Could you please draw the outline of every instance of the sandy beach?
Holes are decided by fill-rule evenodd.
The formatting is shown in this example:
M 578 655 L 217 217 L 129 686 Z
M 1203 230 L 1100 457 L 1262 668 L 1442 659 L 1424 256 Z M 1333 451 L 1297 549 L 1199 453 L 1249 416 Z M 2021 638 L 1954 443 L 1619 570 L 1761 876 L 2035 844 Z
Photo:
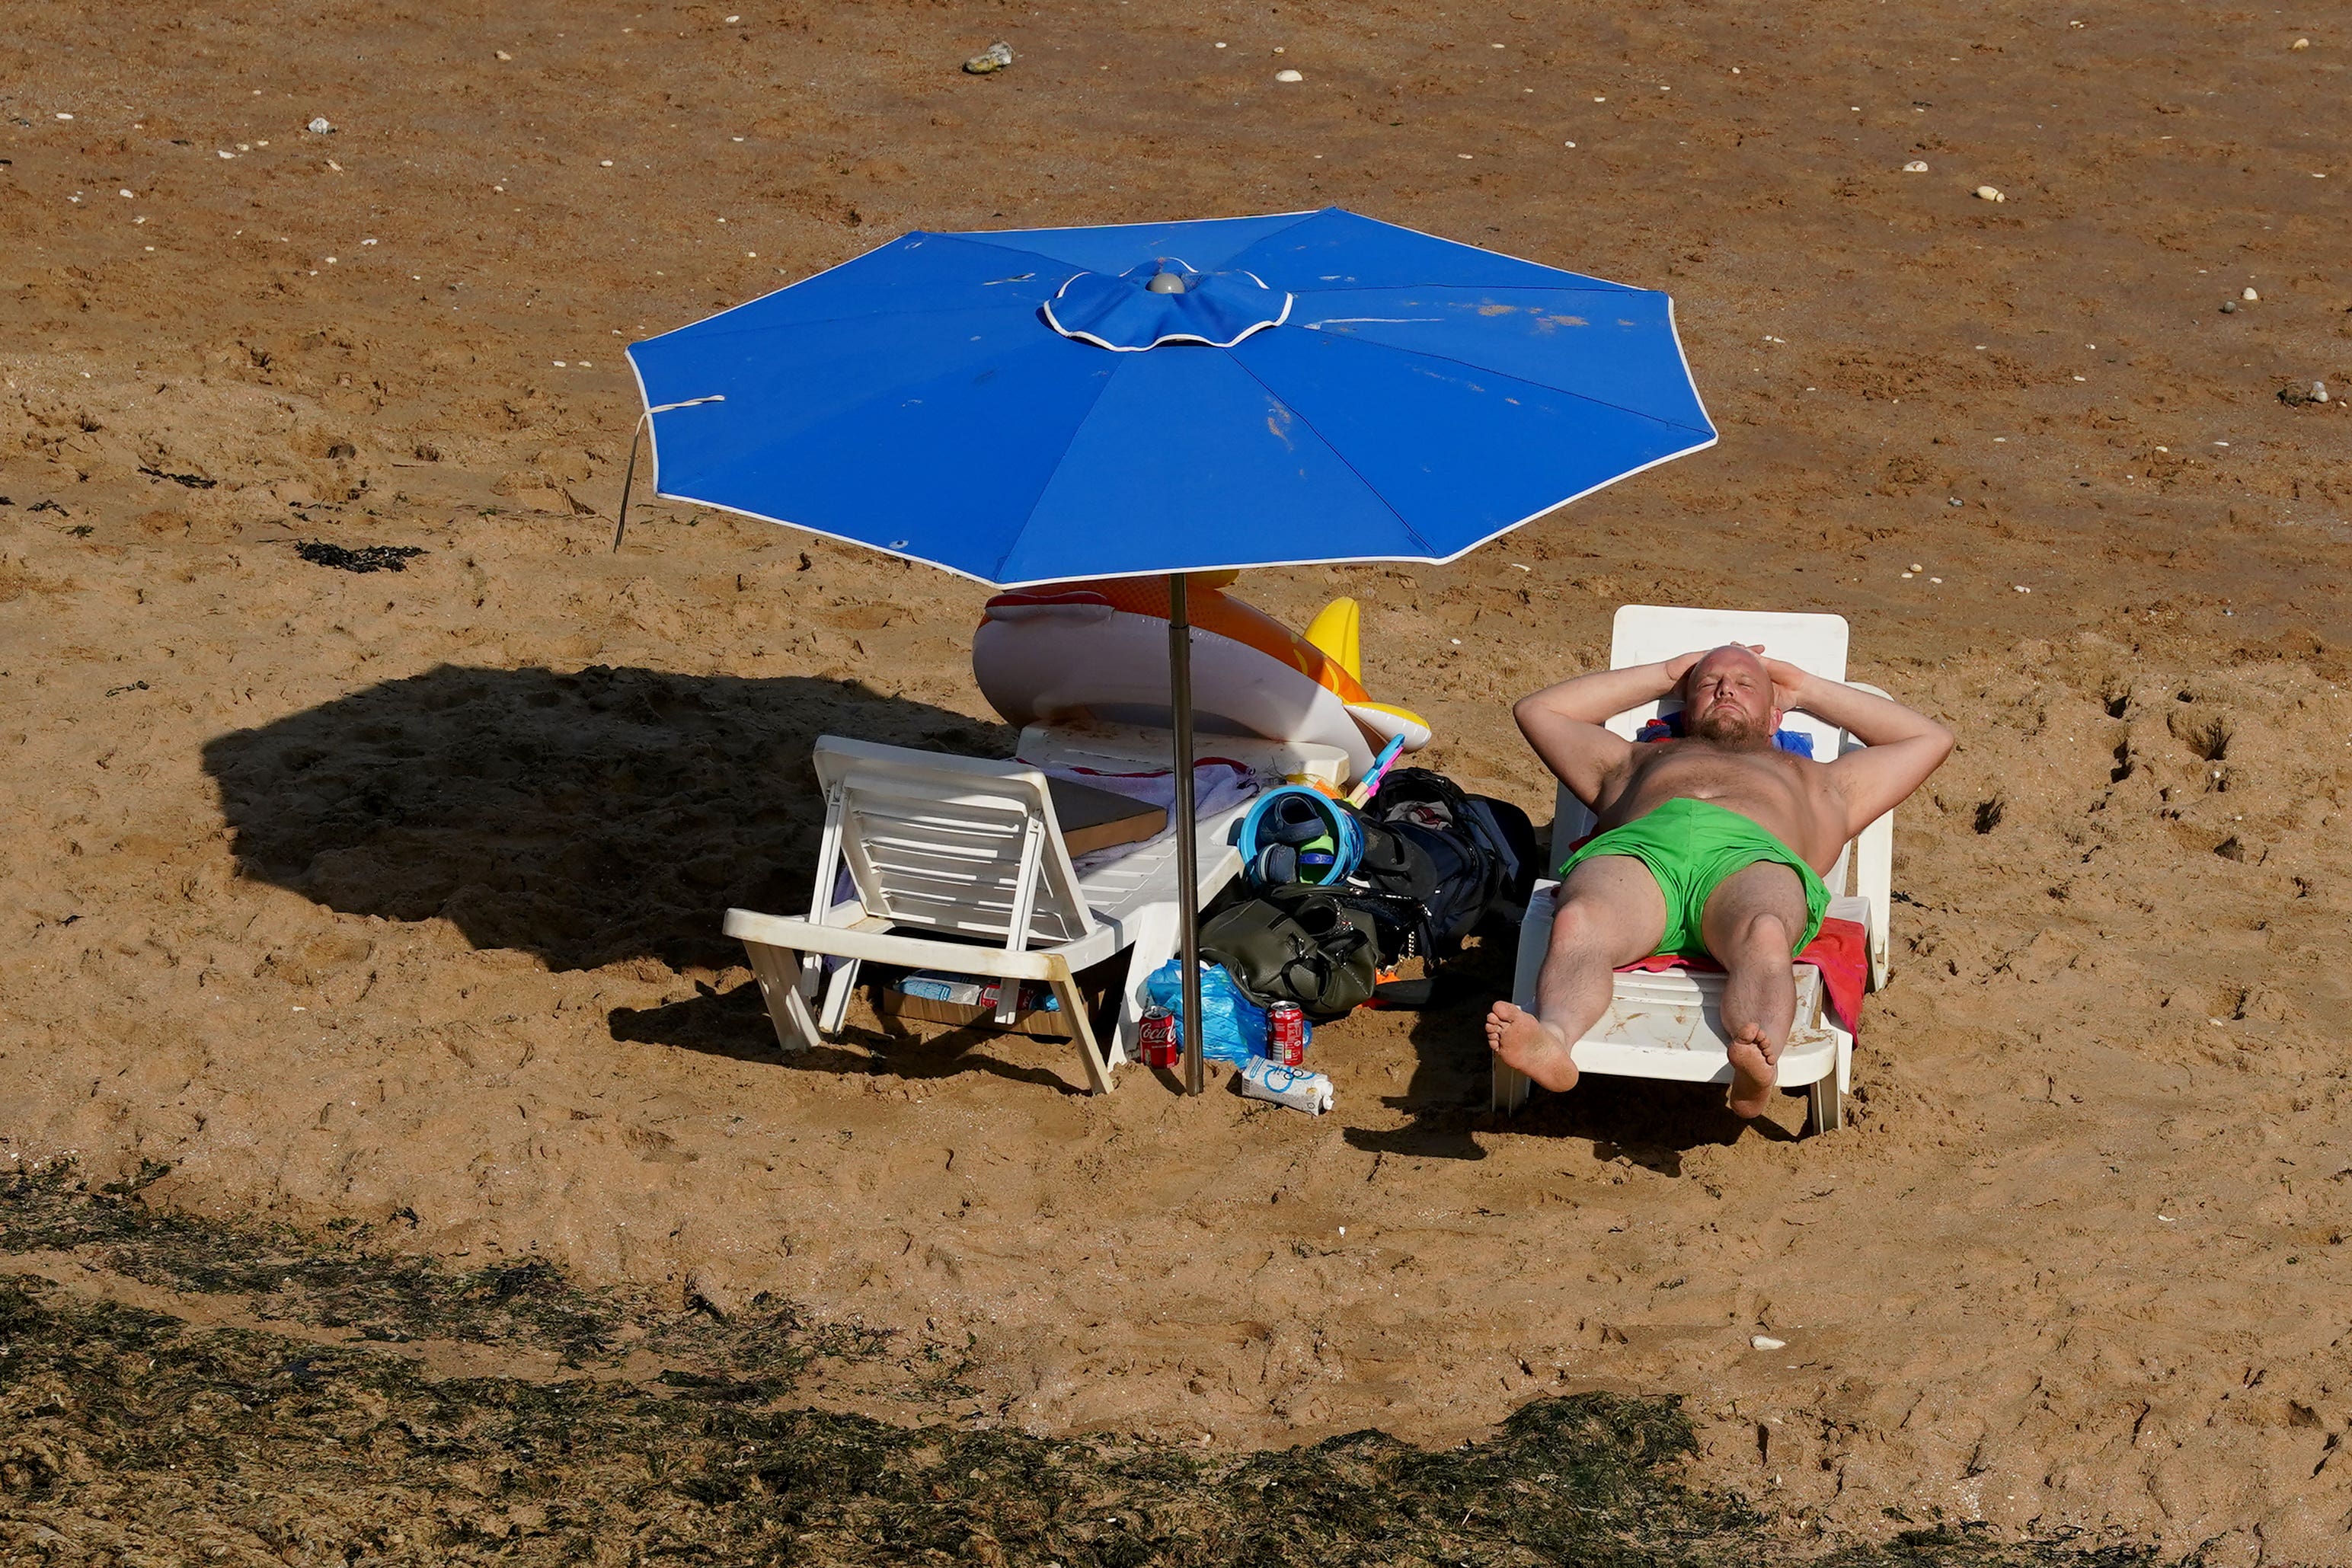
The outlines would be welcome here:
M 1423 1446 L 1480 1439 L 1538 1395 L 1680 1395 L 1699 1437 L 1689 1471 L 1831 1548 L 1932 1519 L 2205 1553 L 2212 1566 L 2350 1562 L 2352 1088 L 2345 1069 L 2352 447 L 2343 13 L 2115 5 L 2030 14 L 1837 0 L 1776 16 L 1711 6 L 992 6 L 20 7 L 0 51 L 0 1171 L 75 1166 L 172 1214 L 328 1228 L 459 1269 L 539 1260 L 579 1281 L 736 1314 L 763 1291 L 823 1322 L 970 1348 L 940 1421 L 1276 1449 L 1372 1426 Z M 1670 293 L 1720 444 L 1555 513 L 1450 565 L 1254 572 L 1234 591 L 1297 627 L 1336 593 L 1363 601 L 1368 686 L 1434 721 L 1427 763 L 1549 821 L 1551 783 L 1510 725 L 1514 696 L 1606 659 L 1610 616 L 1626 601 L 1836 611 L 1853 623 L 1853 672 L 1958 730 L 1957 755 L 1896 817 L 1894 981 L 1864 1015 L 1850 1128 L 1801 1141 L 1801 1096 L 1743 1131 L 1709 1091 L 1606 1081 L 1490 1117 L 1480 1015 L 1508 981 L 1507 948 L 1474 951 L 1459 1000 L 1424 1014 L 1361 1014 L 1318 1036 L 1338 1110 L 1317 1120 L 1131 1070 L 1095 1098 L 1058 1042 L 891 1038 L 862 1000 L 836 1047 L 782 1058 L 721 912 L 803 909 L 821 808 L 807 760 L 821 733 L 1006 756 L 1013 740 L 970 676 L 978 587 L 793 530 L 642 499 L 609 551 L 636 398 L 623 345 L 795 280 L 902 233 L 1286 211 L 1328 204 Z M 352 574 L 304 559 L 300 541 L 416 547 L 401 570 Z M 903 1421 L 888 1389 L 848 1376 L 798 1397 Z M 984 78 L 957 67 L 1000 37 L 1016 63 Z M 66 1251 L 0 1268 L 63 1278 Z

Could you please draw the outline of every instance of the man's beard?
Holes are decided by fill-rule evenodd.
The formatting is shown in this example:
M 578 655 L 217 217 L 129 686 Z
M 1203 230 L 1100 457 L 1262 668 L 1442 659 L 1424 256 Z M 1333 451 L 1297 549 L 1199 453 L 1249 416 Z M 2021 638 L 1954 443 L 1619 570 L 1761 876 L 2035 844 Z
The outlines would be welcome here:
M 1752 747 L 1769 740 L 1769 722 L 1751 719 L 1744 711 L 1727 705 L 1709 705 L 1692 716 L 1686 723 L 1686 733 L 1714 744 L 1728 747 Z

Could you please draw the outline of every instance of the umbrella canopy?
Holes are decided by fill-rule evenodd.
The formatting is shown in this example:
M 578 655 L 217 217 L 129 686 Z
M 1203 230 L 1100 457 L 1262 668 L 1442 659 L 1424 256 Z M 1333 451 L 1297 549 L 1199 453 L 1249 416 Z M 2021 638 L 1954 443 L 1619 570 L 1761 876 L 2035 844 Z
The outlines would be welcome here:
M 656 490 L 662 496 L 785 523 L 1005 586 L 1148 573 L 1351 560 L 1447 560 L 1571 498 L 1716 441 L 1678 345 L 1668 297 L 1503 256 L 1334 209 L 1165 225 L 906 235 L 825 273 L 629 349 L 652 419 Z
M 1170 685 L 1176 776 L 1190 778 L 1193 755 L 1185 573 L 1276 564 L 1450 559 L 1580 495 L 1716 441 L 1682 355 L 1666 296 L 1527 262 L 1333 209 L 1163 225 L 905 235 L 841 267 L 630 349 L 653 436 L 656 493 L 852 541 L 1003 587 L 1142 574 L 1170 574 Z M 1176 810 L 1184 989 L 1185 1087 L 1202 1090 L 1193 812 Z

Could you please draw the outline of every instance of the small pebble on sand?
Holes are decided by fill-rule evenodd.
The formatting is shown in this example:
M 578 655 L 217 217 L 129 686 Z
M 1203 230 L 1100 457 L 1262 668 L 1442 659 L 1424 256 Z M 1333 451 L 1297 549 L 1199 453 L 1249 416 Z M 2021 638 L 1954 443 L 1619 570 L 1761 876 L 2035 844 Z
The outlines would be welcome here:
M 60 121 L 70 121 L 74 120 L 74 115 L 69 112 L 57 112 L 54 118 Z
M 1928 172 L 1929 166 L 1924 160 L 1914 160 L 1906 163 L 1903 167 L 1903 172 L 1915 173 Z
M 1008 44 L 1000 40 L 991 44 L 983 52 L 969 58 L 963 63 L 962 69 L 969 74 L 990 74 L 1010 66 L 1013 61 L 1014 56 Z
M 513 59 L 513 56 L 506 50 L 495 50 L 495 57 L 501 62 L 509 62 Z
M 1286 68 L 1276 73 L 1275 79 L 1282 83 L 1296 83 L 1303 81 L 1303 73 L 1294 68 Z
M 2029 593 L 2032 591 L 2027 585 L 2018 584 L 2013 586 L 2015 591 L 2021 593 Z
M 1911 572 L 1916 573 L 1922 572 L 1924 569 L 1921 563 L 1911 563 L 1909 569 Z
M 1978 199 L 1997 203 L 2006 202 L 2005 193 L 1997 188 L 1987 184 L 1977 187 L 1974 193 Z
M 306 128 L 310 132 L 322 134 L 329 133 L 334 131 L 333 125 L 324 117 L 314 117 L 308 124 Z
M 2238 308 L 2238 302 L 2234 300 L 2224 300 L 2219 308 L 2221 313 L 2235 313 Z
M 2310 40 L 2306 37 L 2298 37 L 2290 45 L 2290 49 L 2294 51 L 2302 51 L 2310 48 Z
M 2254 287 L 2249 286 L 2242 289 L 2241 298 L 2247 303 L 2258 302 L 2260 298 L 2258 292 Z
M 1762 1334 L 1751 1335 L 1750 1343 L 1752 1348 L 1761 1351 L 1778 1351 L 1786 1347 L 1786 1342 L 1778 1338 Z
M 1952 507 L 1962 507 L 1965 504 L 1962 499 L 1956 497 L 1948 499 L 1948 505 Z
M 600 167 L 610 168 L 614 166 L 614 161 L 610 160 L 601 160 L 599 165 Z

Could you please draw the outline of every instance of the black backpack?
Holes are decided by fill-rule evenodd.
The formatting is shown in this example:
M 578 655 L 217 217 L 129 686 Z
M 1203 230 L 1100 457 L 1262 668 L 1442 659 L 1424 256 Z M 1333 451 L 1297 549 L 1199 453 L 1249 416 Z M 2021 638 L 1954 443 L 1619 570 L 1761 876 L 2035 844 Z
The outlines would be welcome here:
M 1465 938 L 1477 930 L 1514 928 L 1522 917 L 1538 867 L 1534 829 L 1525 812 L 1505 801 L 1469 795 L 1443 775 L 1423 768 L 1391 770 L 1363 817 L 1365 849 L 1354 879 L 1371 897 L 1368 909 L 1382 927 L 1384 961 L 1416 953 L 1429 963 L 1457 954 Z

